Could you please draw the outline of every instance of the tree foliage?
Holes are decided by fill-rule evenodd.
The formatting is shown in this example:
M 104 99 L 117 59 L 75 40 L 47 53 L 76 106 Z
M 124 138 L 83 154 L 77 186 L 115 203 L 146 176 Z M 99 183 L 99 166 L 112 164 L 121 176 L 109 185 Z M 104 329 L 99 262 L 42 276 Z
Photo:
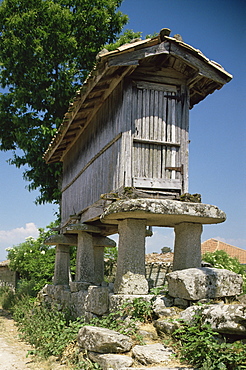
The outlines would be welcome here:
M 210 263 L 213 267 L 217 268 L 226 269 L 230 271 L 232 271 L 243 276 L 243 290 L 245 294 L 246 292 L 246 271 L 245 266 L 241 265 L 238 259 L 234 257 L 229 256 L 224 250 L 218 250 L 214 252 L 206 252 L 202 257 L 203 261 Z
M 55 164 L 46 165 L 42 156 L 61 121 L 67 109 L 70 99 L 74 96 L 75 92 L 93 66 L 97 54 L 105 44 L 113 43 L 128 20 L 127 16 L 116 10 L 123 0 L 3 0 L 0 5 L 0 87 L 6 90 L 0 94 L 0 150 L 13 150 L 14 154 L 10 162 L 18 167 L 25 166 L 24 178 L 30 182 L 29 190 L 40 188 L 40 195 L 37 199 L 37 203 L 51 202 L 59 199 L 58 183 L 61 175 L 61 164 Z
M 55 251 L 55 247 L 44 244 L 45 240 L 51 235 L 57 233 L 51 229 L 57 224 L 51 223 L 47 228 L 47 230 L 40 228 L 39 231 L 39 237 L 35 239 L 31 237 L 26 239 L 24 242 L 12 248 L 8 248 L 8 258 L 10 261 L 10 269 L 15 271 L 19 274 L 20 280 L 22 286 L 27 285 L 31 290 L 34 295 L 47 283 L 51 283 L 54 273 Z

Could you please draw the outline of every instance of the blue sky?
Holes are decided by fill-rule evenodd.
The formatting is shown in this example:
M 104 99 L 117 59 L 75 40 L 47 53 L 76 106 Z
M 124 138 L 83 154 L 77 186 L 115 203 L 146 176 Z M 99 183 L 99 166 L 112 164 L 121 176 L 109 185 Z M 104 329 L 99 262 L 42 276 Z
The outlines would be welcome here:
M 171 29 L 171 35 L 180 34 L 185 42 L 200 50 L 209 58 L 219 63 L 230 73 L 234 76 L 232 81 L 197 105 L 190 112 L 190 122 L 189 193 L 201 193 L 203 202 L 216 205 L 227 213 L 227 221 L 221 224 L 205 226 L 202 236 L 202 241 L 212 238 L 216 238 L 238 247 L 246 249 L 246 147 L 246 96 L 245 92 L 246 78 L 245 48 L 246 44 L 246 0 L 125 0 L 121 7 L 122 12 L 129 16 L 130 21 L 126 28 L 143 32 L 143 39 L 148 34 L 159 32 L 161 28 L 167 27 Z M 0 180 L 0 261 L 6 259 L 7 255 L 5 249 L 22 242 L 27 236 L 38 236 L 37 228 L 44 227 L 54 220 L 57 207 L 53 205 L 37 206 L 33 203 L 38 192 L 29 192 L 24 188 L 27 184 L 22 178 L 22 170 L 6 164 L 6 160 L 11 157 L 11 152 L 7 153 L 0 152 L 1 175 Z M 173 229 L 154 228 L 154 237 L 147 239 L 147 252 L 158 251 L 164 246 L 173 246 Z

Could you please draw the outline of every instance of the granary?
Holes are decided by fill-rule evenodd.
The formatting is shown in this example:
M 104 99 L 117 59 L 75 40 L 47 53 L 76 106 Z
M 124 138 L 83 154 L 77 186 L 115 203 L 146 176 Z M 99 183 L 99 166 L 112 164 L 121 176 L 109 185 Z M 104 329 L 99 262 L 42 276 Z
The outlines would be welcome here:
M 112 52 L 102 51 L 97 58 L 97 64 L 77 94 L 44 156 L 47 163 L 63 161 L 61 220 L 60 234 L 46 242 L 57 245 L 57 257 L 55 269 L 55 284 L 68 286 L 69 250 L 68 245 L 77 243 L 76 285 L 78 289 L 85 283 L 100 283 L 103 279 L 103 250 L 105 246 L 114 246 L 114 242 L 107 237 L 113 234 L 119 232 L 119 252 L 115 288 L 115 293 L 145 294 L 148 289 L 144 275 L 145 263 L 144 255 L 145 239 L 149 226 L 175 227 L 174 269 L 179 269 L 199 266 L 201 257 L 200 247 L 202 224 L 223 222 L 227 216 L 217 207 L 196 202 L 181 202 L 182 194 L 188 193 L 188 152 L 189 110 L 196 104 L 231 80 L 232 76 L 219 65 L 205 57 L 202 52 L 181 41 L 180 37 L 170 37 L 170 30 L 164 28 L 156 38 L 137 41 L 124 45 Z M 128 276 L 127 289 L 124 290 L 124 278 Z

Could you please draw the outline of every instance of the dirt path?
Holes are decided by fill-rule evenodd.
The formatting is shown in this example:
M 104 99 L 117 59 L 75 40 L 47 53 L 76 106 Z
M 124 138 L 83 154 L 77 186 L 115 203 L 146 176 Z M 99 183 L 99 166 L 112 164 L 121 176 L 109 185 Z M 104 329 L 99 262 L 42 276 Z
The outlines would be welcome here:
M 19 339 L 18 331 L 13 319 L 11 317 L 7 312 L 0 308 L 0 370 L 26 370 L 30 369 L 35 370 L 70 370 L 72 369 L 64 365 L 59 364 L 52 358 L 48 361 L 40 361 L 37 357 L 33 356 L 27 356 L 28 351 L 33 348 Z

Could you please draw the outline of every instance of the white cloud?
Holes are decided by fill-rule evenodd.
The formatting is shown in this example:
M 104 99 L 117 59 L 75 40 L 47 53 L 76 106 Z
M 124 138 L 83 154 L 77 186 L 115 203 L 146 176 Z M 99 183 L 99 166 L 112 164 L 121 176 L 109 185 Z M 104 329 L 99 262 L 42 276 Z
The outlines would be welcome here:
M 37 238 L 39 234 L 38 230 L 35 224 L 31 222 L 30 223 L 26 223 L 24 227 L 21 227 L 9 230 L 0 230 L 0 261 L 6 258 L 6 253 L 5 249 L 21 243 L 24 242 L 27 237 L 30 237 Z

